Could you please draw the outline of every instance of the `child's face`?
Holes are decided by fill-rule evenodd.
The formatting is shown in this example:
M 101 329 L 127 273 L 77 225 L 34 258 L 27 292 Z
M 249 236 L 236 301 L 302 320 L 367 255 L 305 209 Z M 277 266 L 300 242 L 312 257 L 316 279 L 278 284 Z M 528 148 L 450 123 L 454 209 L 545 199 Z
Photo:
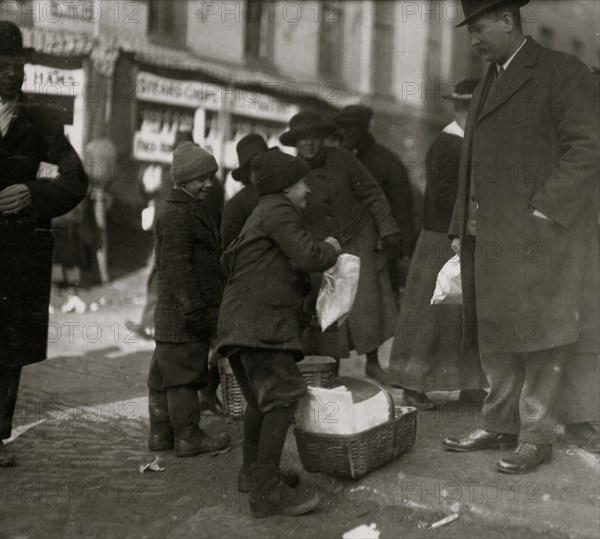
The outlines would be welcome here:
M 306 209 L 307 200 L 310 193 L 310 190 L 306 183 L 304 179 L 301 180 L 287 188 L 284 192 L 292 202 L 296 206 L 302 209 Z
M 198 200 L 202 200 L 206 199 L 214 180 L 214 175 L 197 178 L 185 183 L 183 186 L 186 190 Z

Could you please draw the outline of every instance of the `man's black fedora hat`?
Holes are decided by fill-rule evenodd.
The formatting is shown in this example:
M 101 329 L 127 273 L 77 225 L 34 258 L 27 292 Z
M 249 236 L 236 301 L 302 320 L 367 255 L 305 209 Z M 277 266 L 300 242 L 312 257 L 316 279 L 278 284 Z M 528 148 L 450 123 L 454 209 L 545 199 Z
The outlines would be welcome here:
M 323 122 L 317 113 L 309 111 L 304 111 L 297 114 L 290 119 L 289 125 L 289 129 L 281 135 L 279 139 L 282 144 L 286 146 L 295 146 L 299 136 L 311 131 L 324 139 L 335 131 L 335 127 L 332 123 Z
M 249 180 L 249 169 L 251 161 L 254 157 L 268 150 L 268 146 L 263 137 L 255 133 L 251 133 L 241 138 L 236 145 L 239 167 L 232 171 L 232 177 L 237 181 L 244 182 Z
M 5 57 L 9 57 L 17 59 L 25 58 L 29 57 L 34 50 L 32 47 L 23 47 L 22 35 L 20 30 L 17 25 L 9 21 L 0 21 L 0 56 Z
M 503 4 L 516 3 L 520 7 L 528 4 L 529 0 L 461 0 L 462 7 L 464 15 L 464 20 L 457 25 L 456 28 L 463 26 L 483 15 L 487 10 L 498 7 Z

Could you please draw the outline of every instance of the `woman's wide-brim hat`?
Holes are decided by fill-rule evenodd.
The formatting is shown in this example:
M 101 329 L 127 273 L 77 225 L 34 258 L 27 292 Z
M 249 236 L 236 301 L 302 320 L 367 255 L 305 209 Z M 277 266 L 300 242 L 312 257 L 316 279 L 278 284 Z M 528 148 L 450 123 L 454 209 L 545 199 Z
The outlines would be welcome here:
M 236 145 L 236 154 L 237 152 L 239 166 L 232 171 L 232 176 L 235 180 L 243 183 L 249 180 L 250 165 L 253 158 L 258 155 L 268 150 L 268 146 L 263 137 L 256 133 L 252 133 L 241 138 Z
M 480 81 L 480 79 L 467 79 L 461 81 L 457 83 L 452 93 L 448 95 L 443 96 L 443 98 L 449 101 L 456 102 L 460 102 L 467 103 L 473 98 L 473 94 L 476 87 Z
M 461 27 L 475 20 L 484 14 L 487 10 L 498 7 L 503 4 L 516 3 L 520 7 L 528 4 L 529 0 L 461 0 L 462 7 L 464 16 L 464 20 L 457 24 L 456 28 Z
M 288 130 L 281 135 L 279 139 L 281 143 L 286 146 L 295 146 L 298 140 L 301 135 L 311 134 L 324 139 L 335 132 L 335 126 L 330 123 L 322 121 L 320 116 L 316 113 L 309 111 L 305 111 L 297 114 L 290 119 Z
M 9 21 L 0 21 L 0 57 L 6 57 L 17 60 L 28 59 L 35 49 L 31 47 L 23 47 L 23 41 L 21 31 L 17 25 Z

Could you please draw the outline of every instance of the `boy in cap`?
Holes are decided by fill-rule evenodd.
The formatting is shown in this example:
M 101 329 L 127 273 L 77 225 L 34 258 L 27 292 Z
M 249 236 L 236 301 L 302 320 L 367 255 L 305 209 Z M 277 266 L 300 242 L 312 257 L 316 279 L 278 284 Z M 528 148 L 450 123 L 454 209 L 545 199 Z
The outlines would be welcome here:
M 174 185 L 169 194 L 156 223 L 156 264 L 158 279 L 158 296 L 155 314 L 155 334 L 156 346 L 148 377 L 150 426 L 149 447 L 150 451 L 163 451 L 175 448 L 177 457 L 190 457 L 222 448 L 229 443 L 230 435 L 224 434 L 213 437 L 199 428 L 200 410 L 198 391 L 206 386 L 207 378 L 209 343 L 215 332 L 223 285 L 219 259 L 220 255 L 218 233 L 209 212 L 202 201 L 207 197 L 218 167 L 214 157 L 192 142 L 183 142 L 174 150 L 171 174 Z
M 313 241 L 305 229 L 300 211 L 305 206 L 309 190 L 304 181 L 309 169 L 302 161 L 277 150 L 270 150 L 254 158 L 252 163 L 256 173 L 255 185 L 260 196 L 259 203 L 234 242 L 230 244 L 223 257 L 227 281 L 219 317 L 218 352 L 229 358 L 233 372 L 248 404 L 244 416 L 244 454 L 239 476 L 240 491 L 250 486 L 250 507 L 254 516 L 297 515 L 310 511 L 319 501 L 316 491 L 300 487 L 292 489 L 289 475 L 282 475 L 279 466 L 287 431 L 296 410 L 298 400 L 307 392 L 307 386 L 296 364 L 303 356 L 300 334 L 300 320 L 308 273 L 326 270 L 334 264 L 341 249 L 335 238 L 328 237 L 321 241 Z

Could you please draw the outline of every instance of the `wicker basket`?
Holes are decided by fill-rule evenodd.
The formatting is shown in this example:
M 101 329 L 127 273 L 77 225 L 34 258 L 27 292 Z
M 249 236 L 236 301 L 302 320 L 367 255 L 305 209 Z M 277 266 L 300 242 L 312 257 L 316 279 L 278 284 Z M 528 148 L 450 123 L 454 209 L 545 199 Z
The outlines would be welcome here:
M 245 406 L 245 401 L 242 395 L 241 390 L 233 374 L 227 358 L 219 358 L 219 367 L 222 399 L 224 408 L 228 415 L 235 419 L 242 419 Z M 336 363 L 334 359 L 326 356 L 307 356 L 302 361 L 297 364 L 308 386 L 330 388 L 335 375 L 336 367 Z
M 382 424 L 360 433 L 348 435 L 335 435 L 311 433 L 295 428 L 294 433 L 301 461 L 306 471 L 342 477 L 359 478 L 379 467 L 407 452 L 414 446 L 417 428 L 417 409 L 413 407 L 397 406 L 395 409 L 396 417 Z
M 227 358 L 220 357 L 218 362 L 222 400 L 225 412 L 234 419 L 242 419 L 245 406 L 245 401 L 242 396 L 241 389 L 234 376 Z

